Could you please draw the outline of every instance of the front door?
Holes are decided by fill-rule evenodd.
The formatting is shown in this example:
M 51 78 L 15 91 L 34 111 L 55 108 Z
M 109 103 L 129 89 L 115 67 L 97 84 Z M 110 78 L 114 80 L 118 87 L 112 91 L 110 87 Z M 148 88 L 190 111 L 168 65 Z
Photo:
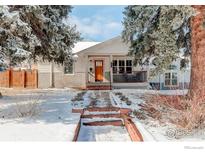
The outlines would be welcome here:
M 103 60 L 95 60 L 95 81 L 103 81 Z

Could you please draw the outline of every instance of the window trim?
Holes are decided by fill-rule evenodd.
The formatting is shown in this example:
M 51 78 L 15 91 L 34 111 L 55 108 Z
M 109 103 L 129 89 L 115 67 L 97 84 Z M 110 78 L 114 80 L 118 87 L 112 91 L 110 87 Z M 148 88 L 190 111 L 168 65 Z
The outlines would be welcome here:
M 168 71 L 170 72 L 165 72 L 164 74 L 164 87 L 178 87 L 179 85 L 179 81 L 178 80 L 179 80 L 178 76 L 178 72 L 176 71 Z M 177 84 L 175 85 L 172 84 L 172 74 L 175 73 L 176 73 L 177 78 Z M 166 84 L 165 80 L 166 82 L 166 73 L 170 73 L 170 78 L 171 76 L 170 81 L 171 84 L 170 85 L 166 85 L 165 82 Z

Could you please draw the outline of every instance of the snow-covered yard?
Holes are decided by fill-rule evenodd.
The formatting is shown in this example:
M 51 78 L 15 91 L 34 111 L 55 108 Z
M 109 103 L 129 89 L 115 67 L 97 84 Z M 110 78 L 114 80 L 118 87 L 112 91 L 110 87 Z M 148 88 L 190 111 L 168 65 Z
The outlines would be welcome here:
M 76 113 L 77 114 L 72 113 L 72 108 L 84 108 L 89 106 L 89 105 L 102 107 L 111 105 L 120 107 L 129 108 L 133 111 L 139 111 L 141 103 L 143 105 L 146 96 L 160 93 L 170 95 L 170 94 L 181 95 L 186 93 L 188 91 L 165 91 L 141 90 L 128 89 L 113 90 L 110 96 L 108 91 L 90 91 L 84 92 L 71 89 L 47 89 L 43 90 L 39 89 L 35 90 L 23 90 L 1 89 L 3 97 L 0 101 L 0 141 L 72 141 L 77 124 L 80 118 L 80 114 Z M 178 129 L 172 123 L 161 123 L 153 118 L 137 119 L 133 113 L 133 120 L 140 131 L 145 141 L 205 141 L 205 135 L 204 131 L 199 131 L 195 133 L 185 132 Z M 130 138 L 123 127 L 105 126 L 96 127 L 88 126 L 83 126 L 78 139 L 81 141 L 89 140 L 96 141 L 130 141 Z M 34 110 L 35 112 L 30 113 L 30 110 Z M 94 112 L 93 112 L 93 114 L 99 114 Z M 108 97 L 111 98 L 109 101 Z M 22 112 L 22 110 L 27 112 Z
M 133 120 L 138 128 L 142 134 L 144 141 L 204 141 L 205 139 L 205 135 L 204 130 L 197 131 L 193 133 L 193 132 L 186 131 L 178 129 L 176 126 L 170 123 L 162 123 L 157 120 L 151 118 L 142 119 L 138 119 L 133 115 L 131 116 L 135 117 Z M 183 95 L 187 93 L 187 90 L 165 90 L 157 91 L 151 90 L 131 89 L 133 90 L 127 89 L 121 89 L 117 90 L 113 90 L 113 96 L 117 101 L 118 106 L 132 109 L 132 111 L 137 111 L 141 108 L 141 104 L 145 103 L 144 99 L 147 96 L 155 94 L 172 95 Z M 128 98 L 130 102 L 131 100 L 131 105 L 127 105 L 126 102 Z M 125 101 L 120 100 L 120 95 L 121 95 L 125 96 L 123 98 Z
M 118 141 L 116 142 L 125 141 L 131 141 L 129 135 L 126 130 L 127 129 L 123 127 L 109 126 L 94 126 L 96 127 L 90 126 L 82 126 L 81 130 L 79 134 L 78 141 Z
M 72 141 L 75 129 L 77 124 L 79 120 L 79 114 L 75 114 L 71 113 L 72 107 L 71 99 L 79 92 L 71 89 L 63 89 L 31 90 L 18 90 L 2 89 L 3 95 L 4 95 L 2 99 L 0 99 L 0 141 Z M 19 119 L 19 113 L 22 106 L 26 109 L 33 107 L 33 109 L 38 111 L 34 115 L 30 116 L 20 117 Z M 27 104 L 33 104 L 38 104 L 33 106 Z

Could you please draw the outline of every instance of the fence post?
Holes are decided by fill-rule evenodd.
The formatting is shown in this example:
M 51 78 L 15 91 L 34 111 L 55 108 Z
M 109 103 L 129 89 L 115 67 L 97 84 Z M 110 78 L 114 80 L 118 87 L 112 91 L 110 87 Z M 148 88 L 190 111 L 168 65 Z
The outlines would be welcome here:
M 22 83 L 20 84 L 22 84 L 22 88 L 25 88 L 25 70 L 21 70 Z
M 38 72 L 35 68 L 33 71 L 34 73 L 34 88 L 38 88 Z
M 11 79 L 12 71 L 11 67 L 8 71 L 7 69 L 7 75 L 6 73 L 7 79 L 7 85 L 9 89 L 11 86 Z

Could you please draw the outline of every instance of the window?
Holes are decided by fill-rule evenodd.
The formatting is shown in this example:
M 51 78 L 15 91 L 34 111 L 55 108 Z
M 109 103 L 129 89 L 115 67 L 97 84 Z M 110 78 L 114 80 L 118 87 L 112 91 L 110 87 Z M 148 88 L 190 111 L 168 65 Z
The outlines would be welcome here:
M 171 70 L 176 70 L 177 68 L 177 66 L 175 65 L 169 65 L 168 69 Z
M 113 74 L 119 74 L 117 73 L 122 74 L 127 73 L 128 74 L 132 73 L 132 60 L 113 60 L 112 66 L 113 72 Z
M 69 62 L 71 63 L 65 63 L 64 66 L 64 74 L 73 74 L 74 72 L 74 68 L 73 70 L 74 65 L 73 62 Z
M 117 60 L 113 60 L 113 64 L 112 68 L 113 70 L 113 74 L 117 74 Z
M 119 74 L 123 74 L 125 71 L 125 61 L 123 60 L 119 60 Z
M 170 73 L 165 73 L 165 86 L 176 86 L 177 84 L 177 73 L 175 72 L 168 72 Z
M 132 60 L 126 60 L 126 73 L 132 73 Z

